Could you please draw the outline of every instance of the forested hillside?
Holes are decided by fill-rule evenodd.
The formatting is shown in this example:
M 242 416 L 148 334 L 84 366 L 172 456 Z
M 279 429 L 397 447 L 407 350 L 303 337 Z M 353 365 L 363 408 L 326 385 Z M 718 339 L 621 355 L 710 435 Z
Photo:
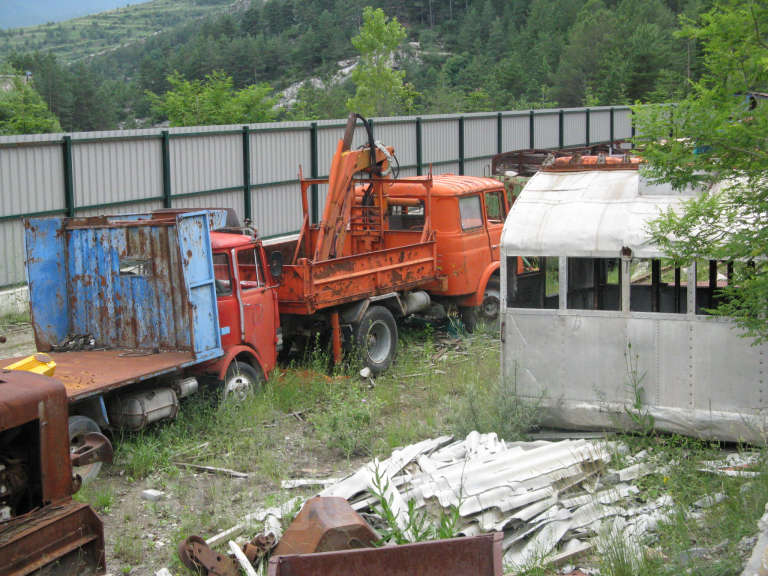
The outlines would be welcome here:
M 682 18 L 695 19 L 711 6 L 709 0 L 268 0 L 256 0 L 235 11 L 222 8 L 217 14 L 171 26 L 138 42 L 81 60 L 70 67 L 43 50 L 25 53 L 22 46 L 1 55 L 16 69 L 33 71 L 36 86 L 66 130 L 97 129 L 148 124 L 162 119 L 146 93 L 161 94 L 170 87 L 169 76 L 197 81 L 217 70 L 231 77 L 235 89 L 268 82 L 276 94 L 292 85 L 291 98 L 285 100 L 277 118 L 316 118 L 344 116 L 346 101 L 356 89 L 340 71 L 358 55 L 350 40 L 360 29 L 363 7 L 370 4 L 397 18 L 408 32 L 394 63 L 417 94 L 404 114 L 513 109 L 546 106 L 613 105 L 642 101 L 667 101 L 681 98 L 698 74 L 701 56 L 694 41 L 675 35 Z M 202 2 L 189 0 L 191 6 Z

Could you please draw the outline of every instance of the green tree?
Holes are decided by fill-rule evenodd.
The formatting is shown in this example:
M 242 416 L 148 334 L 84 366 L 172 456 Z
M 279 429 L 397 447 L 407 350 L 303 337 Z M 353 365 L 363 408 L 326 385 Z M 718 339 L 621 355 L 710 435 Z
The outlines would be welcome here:
M 357 112 L 367 116 L 386 116 L 402 112 L 406 113 L 412 111 L 414 100 L 418 95 L 414 88 L 409 84 L 404 82 L 405 72 L 392 69 L 395 52 L 406 35 L 404 27 L 394 17 L 389 21 L 384 11 L 367 6 L 363 13 L 363 23 L 358 34 L 352 38 L 352 43 L 360 54 L 360 61 L 349 76 L 356 86 L 356 94 L 347 101 L 347 107 L 350 111 Z
M 201 80 L 188 81 L 176 72 L 167 78 L 172 88 L 161 96 L 148 92 L 154 111 L 168 118 L 172 126 L 206 125 L 265 122 L 273 120 L 277 115 L 273 109 L 277 99 L 271 97 L 272 89 L 269 84 L 263 83 L 234 91 L 232 78 L 222 72 L 215 71 Z
M 24 82 L 18 77 L 12 80 L 12 87 L 7 90 L 0 89 L 0 134 L 23 134 L 57 132 L 61 132 L 61 126 L 40 95 L 30 84 Z
M 753 262 L 754 266 L 736 265 L 731 285 L 724 290 L 717 313 L 730 316 L 757 342 L 768 341 L 768 226 L 766 222 L 768 201 L 768 102 L 757 103 L 748 96 L 751 91 L 768 92 L 768 4 L 760 1 L 725 0 L 703 15 L 699 23 L 686 22 L 681 34 L 702 44 L 704 49 L 704 75 L 692 86 L 691 95 L 674 107 L 638 107 L 636 111 L 645 157 L 649 160 L 648 173 L 652 178 L 678 186 L 701 186 L 710 191 L 687 203 L 682 213 L 666 212 L 650 226 L 655 241 L 681 262 L 699 258 Z M 670 138 L 670 123 L 674 132 Z

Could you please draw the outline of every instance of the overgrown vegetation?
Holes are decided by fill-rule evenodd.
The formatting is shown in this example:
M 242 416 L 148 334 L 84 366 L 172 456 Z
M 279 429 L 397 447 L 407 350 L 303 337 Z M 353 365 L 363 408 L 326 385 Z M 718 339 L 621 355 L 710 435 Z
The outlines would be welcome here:
M 0 58 L 34 74 L 35 85 L 66 131 L 132 127 L 163 118 L 153 113 L 147 91 L 160 95 L 171 89 L 175 73 L 188 82 L 202 81 L 216 71 L 231 78 L 235 90 L 268 84 L 280 91 L 292 85 L 292 95 L 279 111 L 280 119 L 344 118 L 348 101 L 381 114 L 466 112 L 554 106 L 615 105 L 626 103 L 675 101 L 685 96 L 701 68 L 701 40 L 676 35 L 680 15 L 694 21 L 713 4 L 710 0 L 650 0 L 639 4 L 628 0 L 486 0 L 479 2 L 403 2 L 399 0 L 254 0 L 235 9 L 226 1 L 158 0 L 97 16 L 27 29 L 0 31 Z M 385 36 L 373 35 L 375 47 L 363 41 L 363 13 L 366 6 L 380 10 L 403 27 L 377 27 Z M 369 55 L 387 52 L 393 57 L 369 59 Z M 351 70 L 357 56 L 363 56 L 359 69 Z M 356 48 L 351 38 L 360 38 Z
M 768 149 L 765 136 L 768 130 L 768 102 L 763 98 L 768 86 L 768 6 L 765 2 L 728 0 L 717 4 L 697 21 L 686 21 L 680 35 L 703 46 L 703 76 L 692 85 L 690 95 L 672 107 L 637 107 L 638 128 L 644 157 L 649 160 L 648 173 L 652 178 L 671 183 L 676 188 L 693 187 L 712 188 L 712 193 L 701 195 L 676 212 L 669 210 L 651 225 L 652 239 L 679 263 L 687 263 L 703 257 L 736 263 L 725 287 L 719 291 L 715 313 L 730 317 L 757 343 L 768 340 L 768 269 L 765 265 L 768 243 L 768 228 L 762 224 L 768 203 Z

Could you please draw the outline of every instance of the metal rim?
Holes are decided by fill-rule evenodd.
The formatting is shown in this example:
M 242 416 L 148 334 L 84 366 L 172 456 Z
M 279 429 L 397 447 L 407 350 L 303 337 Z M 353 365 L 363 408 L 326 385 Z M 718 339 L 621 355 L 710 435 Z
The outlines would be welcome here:
M 370 325 L 366 334 L 366 346 L 368 359 L 376 364 L 380 364 L 386 361 L 390 353 L 391 347 L 391 335 L 389 327 L 381 320 L 374 320 Z
M 226 399 L 230 398 L 238 400 L 244 400 L 253 392 L 256 384 L 252 378 L 243 372 L 238 371 L 228 378 L 225 383 L 224 390 L 224 396 Z
M 94 462 L 83 466 L 72 467 L 72 471 L 73 475 L 79 475 L 83 484 L 89 483 L 94 478 L 98 475 L 103 463 L 101 462 Z M 70 444 L 70 453 L 76 452 L 84 443 L 83 441 L 84 433 L 82 434 L 78 434 L 71 439 Z

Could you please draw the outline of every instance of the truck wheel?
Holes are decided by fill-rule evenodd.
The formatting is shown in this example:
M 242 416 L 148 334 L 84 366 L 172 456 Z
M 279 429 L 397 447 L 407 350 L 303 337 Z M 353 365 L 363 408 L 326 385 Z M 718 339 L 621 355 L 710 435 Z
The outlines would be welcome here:
M 68 418 L 68 423 L 70 446 L 70 451 L 74 451 L 82 446 L 85 434 L 93 432 L 101 433 L 99 425 L 93 420 L 85 416 L 79 415 L 75 415 Z M 73 467 L 73 474 L 80 475 L 83 486 L 96 478 L 102 466 L 102 462 L 95 462 L 86 466 Z
M 483 302 L 480 308 L 480 313 L 482 317 L 488 320 L 496 320 L 498 317 L 500 309 L 500 294 L 498 290 L 488 289 L 485 293 Z
M 366 312 L 356 329 L 355 342 L 361 355 L 363 363 L 375 374 L 379 374 L 385 371 L 391 364 L 394 358 L 398 341 L 397 327 L 392 313 L 386 308 L 382 306 L 372 306 Z
M 473 333 L 475 329 L 477 323 L 478 317 L 477 307 L 465 307 L 461 306 L 463 307 L 459 307 L 459 315 L 465 328 L 468 333 Z
M 260 372 L 247 363 L 242 361 L 233 360 L 228 367 L 224 384 L 224 400 L 230 400 L 241 401 L 245 400 L 248 396 L 261 390 L 264 379 Z

